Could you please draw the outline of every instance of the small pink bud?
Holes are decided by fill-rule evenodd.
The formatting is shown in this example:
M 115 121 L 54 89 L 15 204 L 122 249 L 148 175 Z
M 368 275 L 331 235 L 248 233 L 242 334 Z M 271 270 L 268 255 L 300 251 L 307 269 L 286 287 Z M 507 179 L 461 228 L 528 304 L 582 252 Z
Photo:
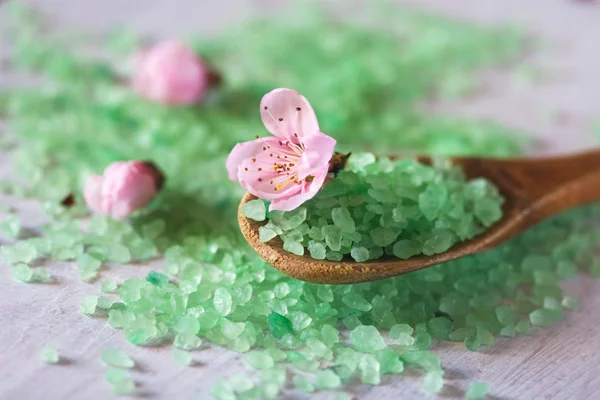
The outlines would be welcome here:
M 142 97 L 159 103 L 177 105 L 193 104 L 203 99 L 212 87 L 220 84 L 220 76 L 203 60 L 191 49 L 181 42 L 162 42 L 142 54 L 137 58 L 133 81 L 133 87 Z
M 164 176 L 153 163 L 141 161 L 115 162 L 107 167 L 102 176 L 96 175 L 90 176 L 85 183 L 84 194 L 85 201 L 90 209 L 96 212 L 109 215 L 113 218 L 119 220 L 123 219 L 134 211 L 142 208 L 150 202 L 161 188 L 164 182 Z

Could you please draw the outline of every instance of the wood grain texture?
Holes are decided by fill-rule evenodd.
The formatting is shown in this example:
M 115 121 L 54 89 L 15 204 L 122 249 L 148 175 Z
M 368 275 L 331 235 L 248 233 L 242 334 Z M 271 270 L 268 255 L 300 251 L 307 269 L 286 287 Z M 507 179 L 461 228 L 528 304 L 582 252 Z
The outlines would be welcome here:
M 99 293 L 99 283 L 89 284 L 78 281 L 76 266 L 66 263 L 53 263 L 49 267 L 56 278 L 56 285 L 25 285 L 13 280 L 8 269 L 0 265 L 0 400 L 50 399 L 101 400 L 114 398 L 102 376 L 106 369 L 98 359 L 103 347 L 123 348 L 140 365 L 131 374 L 141 387 L 138 399 L 207 399 L 210 388 L 217 379 L 244 370 L 239 355 L 225 350 L 205 347 L 193 354 L 197 364 L 191 368 L 178 367 L 172 360 L 170 347 L 142 348 L 127 343 L 122 334 L 108 327 L 105 320 L 85 317 L 78 312 L 78 303 L 88 294 Z M 492 1 L 470 0 L 402 0 L 454 17 L 482 24 L 520 23 L 529 31 L 547 40 L 550 45 L 527 56 L 524 61 L 527 66 L 540 67 L 551 71 L 541 82 L 528 84 L 516 79 L 513 73 L 501 68 L 485 71 L 474 77 L 485 90 L 469 98 L 450 102 L 432 102 L 423 106 L 434 112 L 489 119 L 530 132 L 541 142 L 537 150 L 546 153 L 557 153 L 585 148 L 596 142 L 590 128 L 600 109 L 600 54 L 597 50 L 597 40 L 582 40 L 600 37 L 600 7 L 563 0 L 512 0 Z M 553 327 L 539 330 L 528 336 L 500 340 L 493 346 L 477 353 L 466 351 L 462 345 L 443 343 L 434 347 L 447 371 L 447 382 L 440 399 L 462 398 L 469 382 L 489 381 L 493 399 L 599 399 L 600 394 L 600 282 L 581 275 L 564 284 L 565 292 L 581 296 L 581 308 Z M 278 1 L 164 0 L 103 0 L 34 0 L 31 4 L 48 14 L 55 29 L 102 33 L 113 27 L 127 25 L 139 32 L 160 37 L 169 37 L 196 31 L 215 31 L 227 23 L 240 23 L 252 13 L 277 6 Z M 374 400 L 419 399 L 425 397 L 420 389 L 421 377 L 410 375 L 386 380 L 381 387 L 355 386 L 351 390 L 359 399 Z M 1 198 L 16 208 L 28 229 L 36 229 L 42 222 L 39 203 Z M 112 267 L 101 272 L 104 278 L 140 277 L 160 265 L 142 265 L 133 267 Z M 55 345 L 66 361 L 59 366 L 45 366 L 38 361 L 44 345 Z M 3 62 L 0 71 L 0 87 L 17 84 L 31 84 L 31 77 L 15 74 Z M 10 55 L 8 38 L 1 33 L 3 10 L 0 4 L 0 60 Z M 0 154 L 0 176 L 10 176 L 6 154 Z M 304 399 L 309 397 L 286 391 L 285 399 Z M 326 393 L 310 399 L 327 399 Z
M 481 158 L 453 158 L 452 163 L 461 166 L 468 178 L 485 178 L 494 183 L 505 198 L 502 219 L 489 228 L 486 232 L 472 239 L 455 245 L 446 252 L 429 256 L 422 255 L 403 260 L 390 256 L 364 262 L 354 262 L 348 255 L 340 262 L 312 259 L 309 255 L 297 256 L 284 250 L 282 240 L 278 237 L 266 243 L 259 241 L 259 227 L 267 223 L 254 221 L 242 216 L 242 205 L 257 198 L 248 193 L 242 198 L 238 211 L 238 221 L 242 234 L 262 258 L 284 273 L 298 279 L 315 283 L 339 284 L 364 282 L 387 278 L 417 270 L 491 249 L 507 241 L 539 222 L 568 209 L 600 200 L 600 151 L 596 150 L 564 156 L 542 157 L 515 159 Z

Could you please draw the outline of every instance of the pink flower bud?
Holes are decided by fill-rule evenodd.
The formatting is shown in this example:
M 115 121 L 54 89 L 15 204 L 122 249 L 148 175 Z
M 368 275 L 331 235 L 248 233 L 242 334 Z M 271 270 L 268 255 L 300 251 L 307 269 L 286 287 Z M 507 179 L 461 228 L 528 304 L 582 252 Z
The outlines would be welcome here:
M 140 55 L 137 60 L 132 84 L 135 90 L 146 99 L 160 103 L 178 105 L 192 104 L 201 100 L 205 97 L 211 87 L 217 85 L 220 81 L 220 77 L 191 49 L 181 42 L 163 42 Z
M 137 161 L 115 162 L 107 167 L 102 176 L 92 175 L 86 181 L 84 189 L 84 198 L 89 208 L 96 212 L 109 215 L 113 218 L 119 220 L 124 219 L 132 212 L 146 206 L 154 197 L 160 189 L 164 181 L 164 176 L 151 162 Z

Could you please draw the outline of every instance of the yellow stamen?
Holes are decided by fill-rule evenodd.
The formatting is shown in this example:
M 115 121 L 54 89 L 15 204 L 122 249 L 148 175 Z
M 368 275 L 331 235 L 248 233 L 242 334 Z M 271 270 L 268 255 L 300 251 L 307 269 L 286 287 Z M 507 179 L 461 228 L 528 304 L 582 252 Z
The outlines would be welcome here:
M 294 176 L 289 179 L 275 186 L 275 190 L 279 190 L 284 187 L 293 182 L 297 181 L 297 177 L 295 176 Z

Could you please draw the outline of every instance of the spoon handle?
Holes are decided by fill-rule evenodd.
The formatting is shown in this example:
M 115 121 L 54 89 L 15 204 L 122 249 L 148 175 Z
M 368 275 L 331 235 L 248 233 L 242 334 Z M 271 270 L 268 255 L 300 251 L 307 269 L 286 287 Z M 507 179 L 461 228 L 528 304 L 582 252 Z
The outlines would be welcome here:
M 524 220 L 524 226 L 530 226 L 562 211 L 581 205 L 600 200 L 600 149 L 571 155 L 542 158 L 514 159 L 464 159 L 463 164 L 466 171 L 478 171 L 478 175 L 486 177 L 498 185 L 500 190 L 510 195 L 511 208 L 526 214 Z

